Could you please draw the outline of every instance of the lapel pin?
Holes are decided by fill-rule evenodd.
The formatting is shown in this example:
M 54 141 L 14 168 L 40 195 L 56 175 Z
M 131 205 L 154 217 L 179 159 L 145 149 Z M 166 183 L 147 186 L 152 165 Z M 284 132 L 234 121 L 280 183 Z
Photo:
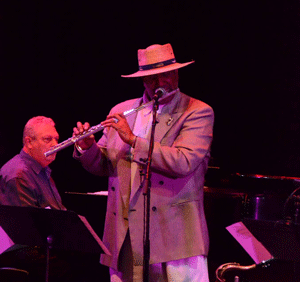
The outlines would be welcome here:
M 170 117 L 167 122 L 167 125 L 170 126 L 171 122 L 172 124 L 173 119 L 174 118 Z

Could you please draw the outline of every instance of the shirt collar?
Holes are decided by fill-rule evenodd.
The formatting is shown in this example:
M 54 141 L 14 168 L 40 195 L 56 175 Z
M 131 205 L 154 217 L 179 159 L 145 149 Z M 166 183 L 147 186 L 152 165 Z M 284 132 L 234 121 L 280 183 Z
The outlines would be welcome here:
M 29 163 L 31 168 L 33 169 L 36 174 L 38 174 L 44 169 L 49 179 L 51 173 L 51 169 L 48 166 L 44 168 L 33 158 L 22 149 L 20 153 L 21 158 L 26 159 L 28 163 Z

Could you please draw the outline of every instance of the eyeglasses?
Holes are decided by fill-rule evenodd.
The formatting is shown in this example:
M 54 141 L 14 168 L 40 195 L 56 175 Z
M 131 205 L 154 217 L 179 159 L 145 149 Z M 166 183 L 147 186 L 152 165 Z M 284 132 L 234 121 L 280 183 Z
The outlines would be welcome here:
M 59 139 L 59 137 L 47 136 L 43 136 L 45 137 L 41 137 L 42 141 L 45 143 L 50 143 L 53 139 L 56 140 L 57 143 Z
M 176 73 L 176 71 L 174 70 L 172 71 L 170 71 L 162 73 L 152 75 L 148 76 L 146 76 L 142 78 L 144 82 L 148 83 L 152 83 L 159 79 L 159 78 L 164 79 L 173 79 Z
M 47 144 L 51 142 L 53 139 L 56 140 L 57 144 L 58 143 L 59 137 L 57 136 L 58 137 L 49 136 L 45 136 L 40 138 L 43 142 Z M 34 137 L 30 137 L 34 140 L 36 140 L 39 138 Z

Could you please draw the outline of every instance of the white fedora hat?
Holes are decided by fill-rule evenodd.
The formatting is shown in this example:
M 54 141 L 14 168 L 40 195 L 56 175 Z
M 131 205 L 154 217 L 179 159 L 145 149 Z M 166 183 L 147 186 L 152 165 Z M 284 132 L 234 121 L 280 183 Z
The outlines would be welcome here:
M 145 49 L 138 49 L 138 57 L 139 71 L 129 75 L 120 75 L 123 77 L 140 77 L 157 74 L 181 68 L 195 62 L 191 61 L 186 63 L 177 63 L 175 58 L 171 44 L 168 43 L 164 45 L 155 44 L 150 46 Z

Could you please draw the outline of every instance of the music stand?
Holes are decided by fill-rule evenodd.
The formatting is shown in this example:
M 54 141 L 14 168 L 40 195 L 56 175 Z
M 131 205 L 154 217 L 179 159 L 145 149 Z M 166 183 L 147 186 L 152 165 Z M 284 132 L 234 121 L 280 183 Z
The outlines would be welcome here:
M 247 281 L 264 281 L 293 282 L 300 281 L 300 270 L 299 266 L 300 258 L 300 225 L 283 221 L 258 220 L 244 218 L 242 222 L 238 222 L 226 228 L 229 231 L 256 263 L 256 272 L 245 274 L 243 275 L 247 277 Z
M 36 246 L 46 248 L 47 252 L 46 273 L 46 282 L 48 282 L 49 274 L 49 257 L 50 249 L 54 249 L 68 251 L 75 251 L 86 252 L 95 254 L 105 253 L 110 255 L 110 253 L 84 217 L 81 216 L 72 211 L 55 210 L 30 207 L 0 206 L 0 225 L 10 239 L 13 243 L 23 245 L 35 247 Z
M 265 247 L 273 256 L 276 259 L 284 260 L 289 261 L 300 262 L 300 224 L 289 224 L 284 221 L 272 221 L 264 220 L 244 219 L 243 222 L 249 230 Z

